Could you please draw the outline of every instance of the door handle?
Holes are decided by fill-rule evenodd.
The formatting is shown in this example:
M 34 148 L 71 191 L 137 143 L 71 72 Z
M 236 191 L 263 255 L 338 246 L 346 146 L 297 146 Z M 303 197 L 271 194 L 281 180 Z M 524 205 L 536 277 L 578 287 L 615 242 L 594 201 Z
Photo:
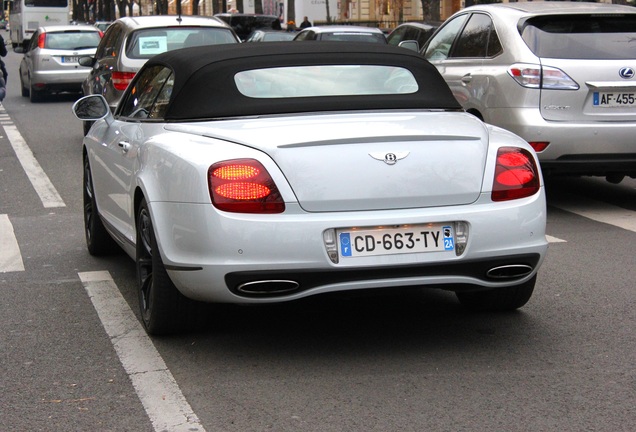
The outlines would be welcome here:
M 466 75 L 464 75 L 461 79 L 462 82 L 466 84 L 470 83 L 470 82 L 472 79 L 472 75 L 468 74 Z
M 118 144 L 118 145 L 122 150 L 126 154 L 129 150 L 131 146 L 132 145 L 128 142 L 124 141 L 120 141 Z

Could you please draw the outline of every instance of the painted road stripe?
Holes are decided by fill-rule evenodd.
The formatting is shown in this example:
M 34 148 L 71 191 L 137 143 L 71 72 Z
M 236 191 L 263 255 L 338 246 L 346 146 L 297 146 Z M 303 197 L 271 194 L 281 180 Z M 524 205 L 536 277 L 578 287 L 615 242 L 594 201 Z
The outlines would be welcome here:
M 36 159 L 26 142 L 17 129 L 15 125 L 11 124 L 2 124 L 5 132 L 22 166 L 33 186 L 40 198 L 45 208 L 61 207 L 65 207 L 65 203 Z
M 186 432 L 205 431 L 198 418 L 183 395 L 177 383 L 140 323 L 122 296 L 108 271 L 78 273 L 80 278 L 117 353 L 121 362 L 129 376 L 138 395 L 151 421 L 155 431 Z
M 558 204 L 551 204 L 551 206 L 585 217 L 589 219 L 622 228 L 636 233 L 636 212 L 629 210 L 603 202 L 590 199 L 580 196 L 565 196 L 559 196 Z
M 7 215 L 5 214 L 0 214 L 0 273 L 24 271 L 25 270 L 18 243 L 14 233 L 13 227 Z
M 566 242 L 568 241 L 559 238 L 548 235 L 546 235 L 546 238 L 549 243 L 557 243 Z

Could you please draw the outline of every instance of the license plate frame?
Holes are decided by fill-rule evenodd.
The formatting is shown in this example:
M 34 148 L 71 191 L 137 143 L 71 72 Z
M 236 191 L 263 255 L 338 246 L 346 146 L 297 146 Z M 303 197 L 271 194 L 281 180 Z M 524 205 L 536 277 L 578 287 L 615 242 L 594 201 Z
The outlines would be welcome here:
M 455 250 L 455 235 L 452 223 L 446 222 L 444 223 L 433 223 L 409 225 L 341 228 L 336 230 L 338 241 L 338 255 L 344 259 L 361 257 L 437 252 L 450 252 Z
M 628 92 L 615 91 L 611 92 L 593 92 L 593 106 L 596 108 L 615 108 L 636 107 L 636 92 Z

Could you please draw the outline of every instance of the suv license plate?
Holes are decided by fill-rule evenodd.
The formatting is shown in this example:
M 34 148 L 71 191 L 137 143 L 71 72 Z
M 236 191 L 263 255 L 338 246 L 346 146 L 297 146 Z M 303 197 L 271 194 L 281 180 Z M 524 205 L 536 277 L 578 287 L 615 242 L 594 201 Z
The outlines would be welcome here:
M 607 92 L 593 92 L 593 105 L 599 107 L 631 107 L 636 106 L 636 93 Z
M 78 63 L 79 57 L 75 56 L 66 56 L 62 57 L 62 63 Z
M 407 225 L 395 227 L 359 228 L 338 229 L 339 253 L 342 258 L 370 256 L 442 251 L 454 251 L 454 234 L 452 225 L 446 224 L 433 224 Z

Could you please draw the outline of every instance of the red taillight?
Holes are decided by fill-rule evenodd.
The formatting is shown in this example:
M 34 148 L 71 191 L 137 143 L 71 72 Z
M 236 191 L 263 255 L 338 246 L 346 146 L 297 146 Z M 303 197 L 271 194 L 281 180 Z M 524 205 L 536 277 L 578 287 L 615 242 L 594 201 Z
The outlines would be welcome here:
M 496 167 L 491 197 L 493 201 L 504 201 L 517 199 L 530 196 L 538 192 L 540 185 L 539 175 L 537 165 L 534 158 L 531 153 L 524 149 L 513 147 L 503 147 L 498 150 Z
M 134 72 L 112 72 L 112 83 L 115 88 L 120 91 L 124 91 L 127 87 L 132 79 L 134 78 L 135 74 Z
M 38 48 L 45 48 L 46 34 L 47 33 L 40 33 L 38 39 Z
M 533 148 L 535 151 L 536 152 L 540 152 L 546 149 L 550 143 L 550 142 L 545 141 L 543 142 L 529 142 L 529 143 Z
M 253 159 L 237 159 L 217 163 L 211 166 L 208 171 L 208 184 L 213 205 L 220 210 L 239 213 L 282 213 L 285 209 L 285 205 L 279 192 L 273 180 L 261 163 Z

